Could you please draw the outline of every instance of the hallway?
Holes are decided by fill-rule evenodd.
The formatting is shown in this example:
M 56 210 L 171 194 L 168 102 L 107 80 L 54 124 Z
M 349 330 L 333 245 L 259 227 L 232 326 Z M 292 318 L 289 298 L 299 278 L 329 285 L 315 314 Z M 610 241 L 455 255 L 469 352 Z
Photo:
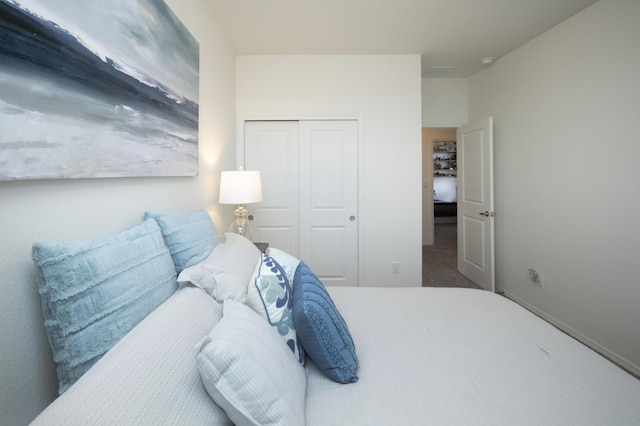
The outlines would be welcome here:
M 460 287 L 481 289 L 477 285 L 457 271 L 457 225 L 454 223 L 440 223 L 434 225 L 434 238 L 435 244 L 432 246 L 423 246 L 423 274 L 422 283 L 423 287 Z

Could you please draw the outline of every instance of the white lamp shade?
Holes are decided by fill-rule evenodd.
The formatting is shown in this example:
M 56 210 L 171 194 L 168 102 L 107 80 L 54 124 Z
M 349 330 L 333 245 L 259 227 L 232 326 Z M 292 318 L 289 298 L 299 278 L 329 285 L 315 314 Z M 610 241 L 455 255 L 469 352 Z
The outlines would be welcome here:
M 263 200 L 260 173 L 259 171 L 249 171 L 242 170 L 238 171 L 222 171 L 221 174 L 220 184 L 219 203 L 224 204 L 244 204 L 260 202 Z

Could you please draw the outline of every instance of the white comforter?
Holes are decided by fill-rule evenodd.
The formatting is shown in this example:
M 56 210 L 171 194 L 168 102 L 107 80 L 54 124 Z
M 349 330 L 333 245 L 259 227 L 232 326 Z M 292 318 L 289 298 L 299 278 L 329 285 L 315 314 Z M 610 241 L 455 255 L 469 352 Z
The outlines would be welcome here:
M 308 425 L 640 425 L 640 382 L 599 355 L 514 303 L 500 296 L 479 290 L 434 288 L 340 288 L 330 287 L 329 291 L 350 328 L 360 360 L 358 383 L 343 385 L 330 381 L 311 364 L 307 364 L 306 419 Z M 75 384 L 33 422 L 37 425 L 219 424 L 226 425 L 230 422 L 205 392 L 196 366 L 194 347 L 220 318 L 221 309 L 209 296 L 195 288 L 185 287 L 164 303 L 128 334 Z
M 192 287 L 185 287 L 177 292 L 149 315 L 120 341 L 83 376 L 42 413 L 31 425 L 95 426 L 100 425 L 232 425 L 225 414 L 213 403 L 203 386 L 195 360 L 195 346 L 222 317 L 222 309 L 215 301 L 199 289 Z
M 333 383 L 312 367 L 307 386 L 306 425 L 640 425 L 640 381 L 588 348 L 513 302 L 501 296 L 480 290 L 436 288 L 332 288 L 330 292 L 350 328 L 360 360 L 359 382 L 343 386 Z

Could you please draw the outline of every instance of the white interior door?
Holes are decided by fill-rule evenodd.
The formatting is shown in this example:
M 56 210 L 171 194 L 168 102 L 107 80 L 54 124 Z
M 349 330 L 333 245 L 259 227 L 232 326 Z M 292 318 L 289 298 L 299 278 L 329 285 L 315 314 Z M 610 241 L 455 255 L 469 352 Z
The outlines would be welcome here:
M 297 121 L 246 121 L 245 126 L 245 169 L 250 170 L 260 170 L 263 193 L 263 202 L 246 206 L 253 219 L 250 223 L 253 233 L 252 240 L 256 242 L 266 242 L 297 257 L 299 249 L 299 154 L 299 127 Z
M 312 269 L 325 285 L 357 285 L 357 122 L 352 120 L 343 121 L 300 121 L 300 219 L 300 256 Z
M 245 121 L 245 169 L 261 171 L 264 202 L 247 206 L 252 217 L 253 241 L 269 243 L 270 247 L 275 247 L 288 252 L 306 262 L 325 285 L 358 285 L 357 148 L 357 120 L 307 120 L 303 121 Z
M 457 134 L 458 194 L 458 267 L 459 271 L 484 289 L 495 292 L 494 241 L 494 211 L 493 188 L 493 119 L 489 117 L 459 128 Z

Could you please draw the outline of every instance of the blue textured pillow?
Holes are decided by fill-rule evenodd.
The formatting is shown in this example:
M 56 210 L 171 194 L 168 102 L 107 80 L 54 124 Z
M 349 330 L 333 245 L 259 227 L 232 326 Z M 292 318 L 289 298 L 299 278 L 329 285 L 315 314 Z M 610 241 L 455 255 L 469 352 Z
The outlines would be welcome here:
M 43 309 L 46 330 L 56 364 L 59 381 L 60 395 L 79 378 L 105 353 L 131 329 L 177 290 L 176 273 L 172 259 L 164 241 L 158 224 L 152 220 L 148 220 L 128 230 L 112 236 L 94 239 L 63 242 L 41 241 L 33 245 L 32 254 L 35 264 L 37 281 Z
M 333 380 L 340 383 L 351 383 L 359 380 L 356 372 L 358 365 L 358 360 L 353 339 L 343 318 L 337 309 L 333 301 L 320 281 L 304 262 L 300 262 L 294 275 L 293 292 L 293 319 L 297 333 L 308 356 L 313 360 L 317 367 Z
M 165 243 L 170 252 L 178 274 L 187 267 L 194 265 L 207 258 L 212 251 L 220 242 L 220 238 L 216 228 L 206 210 L 201 209 L 196 211 L 187 213 L 169 213 L 161 214 L 149 212 L 145 212 L 144 219 L 154 218 L 160 227 Z

